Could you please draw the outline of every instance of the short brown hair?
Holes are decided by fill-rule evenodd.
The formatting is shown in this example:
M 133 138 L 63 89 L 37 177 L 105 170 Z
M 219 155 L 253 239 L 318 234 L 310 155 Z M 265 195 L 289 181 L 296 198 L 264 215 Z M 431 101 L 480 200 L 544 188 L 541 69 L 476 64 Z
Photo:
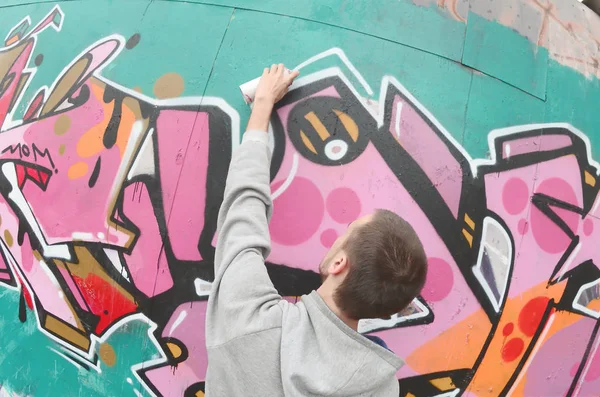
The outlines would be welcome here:
M 347 276 L 337 289 L 334 295 L 335 302 L 345 315 L 355 320 L 366 318 L 387 318 L 405 308 L 421 291 L 426 280 L 427 268 L 427 259 L 422 245 L 416 233 L 409 223 L 393 212 L 386 210 L 377 210 L 370 221 L 351 233 L 343 247 L 348 257 L 349 269 Z

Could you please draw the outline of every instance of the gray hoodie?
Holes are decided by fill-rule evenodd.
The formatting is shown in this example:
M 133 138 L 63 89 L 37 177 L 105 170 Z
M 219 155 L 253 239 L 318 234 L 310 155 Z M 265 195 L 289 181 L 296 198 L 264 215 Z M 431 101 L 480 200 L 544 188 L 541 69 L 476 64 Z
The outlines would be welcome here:
M 304 296 L 295 304 L 282 299 L 269 279 L 264 262 L 270 251 L 270 238 L 268 224 L 272 211 L 270 184 L 270 153 L 267 133 L 260 131 L 245 132 L 243 142 L 233 155 L 226 184 L 224 200 L 219 214 L 218 237 L 215 260 L 215 278 L 208 303 L 206 318 L 206 339 L 208 358 L 208 368 L 206 378 L 206 396 L 211 397 L 345 396 L 359 396 L 398 397 L 399 387 L 395 374 L 403 361 L 390 351 L 361 335 L 349 327 L 334 314 L 316 292 Z

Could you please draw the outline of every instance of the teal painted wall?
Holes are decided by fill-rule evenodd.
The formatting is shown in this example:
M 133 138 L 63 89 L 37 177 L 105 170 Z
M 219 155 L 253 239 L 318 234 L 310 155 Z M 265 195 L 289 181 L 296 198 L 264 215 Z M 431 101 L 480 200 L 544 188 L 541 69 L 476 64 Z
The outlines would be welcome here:
M 453 234 L 474 254 L 451 267 L 454 279 L 465 276 L 465 281 L 447 287 L 468 303 L 468 313 L 441 323 L 442 311 L 455 312 L 456 303 L 431 298 L 442 286 L 433 275 L 422 301 L 437 319 L 400 327 L 401 321 L 378 333 L 403 343 L 394 351 L 406 358 L 407 366 L 399 372 L 401 395 L 502 395 L 512 389 L 515 395 L 546 395 L 547 389 L 584 396 L 599 388 L 597 341 L 598 296 L 594 282 L 600 277 L 594 264 L 574 276 L 558 284 L 559 291 L 539 287 L 557 281 L 550 273 L 544 285 L 532 275 L 559 263 L 545 250 L 520 245 L 515 233 L 511 266 L 516 267 L 519 253 L 536 263 L 523 271 L 527 286 L 507 282 L 497 298 L 489 298 L 470 271 L 484 245 L 483 222 L 492 213 L 512 227 L 502 211 L 493 209 L 491 168 L 471 176 L 470 170 L 495 155 L 493 130 L 533 124 L 564 123 L 561 132 L 573 138 L 573 153 L 551 143 L 552 157 L 531 160 L 534 165 L 569 156 L 577 156 L 579 167 L 566 181 L 573 186 L 578 202 L 556 197 L 578 207 L 576 236 L 595 237 L 590 231 L 597 191 L 595 161 L 600 151 L 599 116 L 600 87 L 597 75 L 596 47 L 579 53 L 579 64 L 560 55 L 568 37 L 600 40 L 597 17 L 574 2 L 569 15 L 557 1 L 551 11 L 543 11 L 537 0 L 517 0 L 487 8 L 483 1 L 437 1 L 382 0 L 377 2 L 319 1 L 187 1 L 147 0 L 9 1 L 0 7 L 0 20 L 7 37 L 0 61 L 3 95 L 15 105 L 3 110 L 2 134 L 7 149 L 19 143 L 46 142 L 60 175 L 75 181 L 82 166 L 86 190 L 93 163 L 79 165 L 68 154 L 94 125 L 101 125 L 106 107 L 86 101 L 68 124 L 83 135 L 72 137 L 56 132 L 63 109 L 41 110 L 30 104 L 42 86 L 48 88 L 43 101 L 66 67 L 92 45 L 117 37 L 119 54 L 113 59 L 105 59 L 101 69 L 72 83 L 63 101 L 72 105 L 86 83 L 106 93 L 109 84 L 131 100 L 152 105 L 158 133 L 177 141 L 178 149 L 161 151 L 162 141 L 154 141 L 154 161 L 166 170 L 161 183 L 172 177 L 184 182 L 193 179 L 194 155 L 186 155 L 195 142 L 196 120 L 186 125 L 181 109 L 225 121 L 219 126 L 205 127 L 238 137 L 250 115 L 237 86 L 256 77 L 265 65 L 282 62 L 291 68 L 334 47 L 340 51 L 302 67 L 302 76 L 313 82 L 325 81 L 328 68 L 338 68 L 356 92 L 346 111 L 354 118 L 369 117 L 360 104 L 371 103 L 385 125 L 395 116 L 384 109 L 387 76 L 395 78 L 414 98 L 407 99 L 432 127 L 462 166 L 462 191 L 454 218 L 460 225 Z M 207 295 L 198 292 L 201 282 L 210 282 L 210 238 L 199 254 L 182 253 L 174 241 L 193 237 L 168 227 L 172 209 L 187 207 L 194 198 L 177 190 L 152 204 L 159 224 L 154 241 L 167 241 L 167 258 L 150 256 L 141 238 L 137 255 L 133 244 L 93 235 L 76 228 L 57 226 L 69 212 L 87 220 L 95 212 L 115 216 L 110 208 L 85 207 L 110 202 L 112 183 L 100 181 L 106 192 L 97 202 L 90 199 L 97 191 L 72 190 L 73 203 L 63 193 L 45 190 L 46 196 L 34 199 L 30 184 L 23 191 L 35 217 L 41 217 L 44 245 L 34 231 L 16 224 L 28 222 L 4 189 L 1 209 L 4 265 L 0 270 L 0 394 L 25 396 L 140 395 L 202 395 L 206 357 L 203 351 L 203 303 Z M 73 289 L 76 283 L 88 309 L 73 308 L 73 323 L 48 330 L 43 291 Z M 523 331 L 526 348 L 515 349 L 502 329 L 521 313 L 531 296 L 539 296 L 552 302 L 536 311 L 529 307 L 523 316 L 532 318 L 535 335 Z M 34 37 L 33 54 L 22 57 L 32 74 L 21 92 L 9 80 L 15 47 Z M 93 272 L 112 278 L 103 293 L 66 261 L 83 270 L 85 258 L 75 247 L 85 247 L 95 258 Z M 60 21 L 40 32 L 8 34 L 28 15 L 30 31 L 54 9 Z M 22 270 L 26 252 L 46 262 L 45 272 L 60 285 L 45 283 L 31 270 Z M 563 352 L 550 338 L 563 332 L 583 334 L 578 345 Z M 199 187 L 218 200 L 219 192 L 209 191 L 210 177 L 223 182 L 222 168 L 198 165 L 208 173 Z M 128 302 L 99 329 L 102 305 L 118 305 L 113 293 Z M 152 292 L 140 288 L 143 273 L 165 259 L 158 273 Z M 128 276 L 118 277 L 102 249 L 116 251 Z M 278 285 L 289 296 L 299 295 L 312 284 L 305 282 Z M 436 350 L 436 346 L 452 345 L 455 336 L 475 353 L 467 357 L 457 349 Z M 523 167 L 533 156 L 528 154 L 493 171 L 499 173 Z M 586 260 L 574 246 L 560 252 L 582 263 L 598 254 L 592 247 Z M 113 178 L 122 202 L 132 186 L 121 176 Z M 430 244 L 445 244 L 456 260 L 459 251 L 431 220 L 441 239 Z M 436 146 L 400 155 L 432 158 L 440 154 Z M 167 189 L 141 178 L 134 181 L 160 196 Z M 71 253 L 69 261 L 43 246 L 67 246 Z M 167 333 L 177 328 L 196 342 L 169 339 Z M 519 134 L 558 127 L 521 127 L 502 132 Z M 19 233 L 26 233 L 33 242 L 28 248 L 16 242 Z M 140 104 L 130 106 L 137 120 L 147 120 Z M 523 177 L 535 197 L 537 176 Z M 122 148 L 121 159 L 105 157 L 129 170 Z M 0 162 L 17 164 L 24 159 L 9 158 L 5 150 Z M 79 302 L 74 293 L 63 292 L 70 306 Z M 131 228 L 140 239 L 147 229 L 139 224 Z M 540 39 L 532 40 L 520 30 L 526 26 Z M 537 319 L 548 307 L 557 317 Z M 411 339 L 423 329 L 431 333 L 426 339 Z M 308 266 L 284 263 L 290 269 L 311 270 Z M 142 138 L 130 146 L 140 156 Z M 134 35 L 140 35 L 136 46 L 124 44 Z M 157 208 L 172 199 L 171 211 Z M 478 226 L 464 233 L 464 221 Z M 564 318 L 561 313 L 576 313 L 577 320 Z M 565 366 L 549 364 L 566 356 Z M 582 304 L 580 289 L 591 297 Z M 145 373 L 148 367 L 159 368 L 152 376 Z M 437 186 L 432 176 L 422 184 Z M 182 319 L 183 303 L 191 307 Z M 472 333 L 465 331 L 466 324 L 475 324 Z M 494 382 L 486 380 L 491 373 L 498 374 Z M 373 120 L 363 124 L 380 129 Z M 143 261 L 134 268 L 128 261 Z M 386 164 L 371 163 L 374 170 Z M 66 273 L 76 282 L 68 285 Z M 143 134 L 152 134 L 145 123 Z M 211 147 L 210 153 L 226 153 Z

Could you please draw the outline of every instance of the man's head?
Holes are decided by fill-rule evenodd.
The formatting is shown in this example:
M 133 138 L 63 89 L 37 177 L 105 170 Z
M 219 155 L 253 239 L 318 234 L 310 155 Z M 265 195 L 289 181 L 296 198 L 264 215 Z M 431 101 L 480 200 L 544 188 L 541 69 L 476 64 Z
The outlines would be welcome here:
M 322 289 L 330 291 L 337 307 L 345 316 L 353 320 L 359 320 L 365 318 L 386 318 L 404 309 L 420 292 L 425 282 L 427 270 L 427 259 L 421 243 L 413 228 L 404 220 L 393 212 L 386 210 L 378 210 L 374 213 L 358 219 L 350 224 L 345 234 L 339 237 L 328 252 L 320 266 L 323 283 Z

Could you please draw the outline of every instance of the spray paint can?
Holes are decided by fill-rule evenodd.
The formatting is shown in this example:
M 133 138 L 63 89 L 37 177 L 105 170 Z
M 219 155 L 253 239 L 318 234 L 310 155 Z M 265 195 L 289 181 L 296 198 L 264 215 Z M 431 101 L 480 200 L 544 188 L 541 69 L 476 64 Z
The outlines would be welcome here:
M 261 77 L 258 77 L 239 86 L 239 88 L 243 96 L 244 100 L 246 104 L 250 104 L 254 101 L 256 93 L 257 88 Z M 286 68 L 284 73 L 288 74 L 292 71 Z M 294 86 L 294 83 L 290 88 L 291 90 Z

